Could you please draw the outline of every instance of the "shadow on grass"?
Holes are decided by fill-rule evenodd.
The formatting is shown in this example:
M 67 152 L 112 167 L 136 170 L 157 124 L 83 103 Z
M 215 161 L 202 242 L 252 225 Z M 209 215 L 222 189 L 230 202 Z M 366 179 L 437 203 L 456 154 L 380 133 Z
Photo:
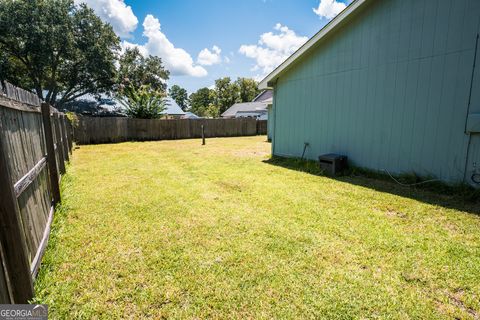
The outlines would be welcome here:
M 358 168 L 351 168 L 346 171 L 344 175 L 336 177 L 327 177 L 335 180 L 373 189 L 380 192 L 384 192 L 417 200 L 426 203 L 453 209 L 470 213 L 480 215 L 480 191 L 466 185 L 461 185 L 451 186 L 438 182 L 433 182 L 415 186 L 403 186 L 395 182 L 387 174 Z M 309 160 L 305 160 L 279 157 L 275 156 L 262 162 L 276 166 L 320 176 L 324 176 L 317 162 Z M 425 180 L 413 174 L 409 175 L 403 175 L 395 178 L 400 182 L 406 184 L 411 184 L 418 183 Z

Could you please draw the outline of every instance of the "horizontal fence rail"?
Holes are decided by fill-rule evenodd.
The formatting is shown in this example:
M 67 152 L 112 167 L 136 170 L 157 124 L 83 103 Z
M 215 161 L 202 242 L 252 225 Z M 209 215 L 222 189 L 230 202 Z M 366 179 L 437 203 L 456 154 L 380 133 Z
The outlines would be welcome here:
M 0 83 L 0 190 L 0 267 L 0 303 L 26 303 L 33 295 L 33 281 L 39 269 L 41 260 L 47 244 L 54 212 L 54 205 L 60 201 L 59 186 L 60 175 L 66 172 L 64 164 L 68 159 L 68 154 L 72 149 L 72 128 L 65 116 L 47 104 L 42 104 L 39 98 L 31 92 L 18 88 L 8 83 Z
M 127 141 L 164 140 L 168 140 L 198 138 L 202 138 L 202 127 L 203 125 L 205 138 L 214 137 L 251 136 L 267 133 L 267 120 L 258 121 L 252 118 L 218 119 L 138 119 L 119 117 L 91 117 L 79 116 L 78 126 L 74 131 L 75 141 L 80 144 L 89 144 L 112 143 Z

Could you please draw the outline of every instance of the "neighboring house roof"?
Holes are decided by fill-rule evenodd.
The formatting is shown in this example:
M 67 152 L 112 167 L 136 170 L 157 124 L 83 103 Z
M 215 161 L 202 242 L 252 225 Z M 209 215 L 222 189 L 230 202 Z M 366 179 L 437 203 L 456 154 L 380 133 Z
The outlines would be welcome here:
M 236 113 L 239 112 L 260 112 L 267 109 L 268 104 L 264 102 L 248 102 L 246 103 L 237 103 L 228 109 L 223 113 L 222 112 L 221 117 L 235 117 Z
M 263 90 L 258 96 L 253 99 L 253 102 L 259 102 L 272 103 L 273 99 L 273 90 Z
M 335 30 L 346 22 L 348 17 L 364 4 L 371 0 L 355 0 L 326 25 L 316 34 L 274 70 L 259 83 L 259 89 L 266 89 L 271 88 L 280 74 L 287 70 L 293 63 L 307 52 L 331 32 Z
M 166 106 L 165 104 L 166 108 L 162 113 L 162 114 L 175 115 L 185 115 L 185 113 L 172 98 L 168 97 L 165 100 Z
M 200 117 L 195 114 L 191 112 L 185 112 L 185 115 L 182 117 L 185 119 L 201 119 L 201 117 Z

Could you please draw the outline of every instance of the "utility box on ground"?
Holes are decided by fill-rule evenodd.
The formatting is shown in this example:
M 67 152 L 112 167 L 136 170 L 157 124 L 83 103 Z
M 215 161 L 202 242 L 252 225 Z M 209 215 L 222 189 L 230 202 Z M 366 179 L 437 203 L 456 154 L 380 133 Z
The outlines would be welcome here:
M 335 176 L 341 174 L 347 167 L 347 157 L 342 155 L 334 154 L 324 154 L 326 155 L 321 155 L 319 158 L 320 169 L 327 175 L 331 176 Z

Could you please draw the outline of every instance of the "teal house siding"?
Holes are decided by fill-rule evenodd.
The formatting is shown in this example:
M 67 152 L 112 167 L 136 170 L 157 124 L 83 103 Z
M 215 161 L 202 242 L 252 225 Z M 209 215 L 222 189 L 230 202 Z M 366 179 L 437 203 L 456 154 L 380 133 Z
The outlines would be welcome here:
M 480 174 L 480 132 L 467 132 L 466 125 L 469 115 L 480 112 L 480 63 L 477 51 L 477 35 L 480 31 L 480 0 L 370 0 L 347 17 L 345 21 L 297 59 L 274 80 L 274 97 L 272 123 L 273 153 L 280 156 L 301 157 L 305 141 L 310 144 L 305 157 L 317 160 L 319 155 L 332 152 L 347 155 L 353 165 L 397 174 L 414 172 L 420 175 L 436 177 L 448 182 L 471 182 L 470 178 L 477 169 Z M 474 70 L 475 58 L 478 64 Z

